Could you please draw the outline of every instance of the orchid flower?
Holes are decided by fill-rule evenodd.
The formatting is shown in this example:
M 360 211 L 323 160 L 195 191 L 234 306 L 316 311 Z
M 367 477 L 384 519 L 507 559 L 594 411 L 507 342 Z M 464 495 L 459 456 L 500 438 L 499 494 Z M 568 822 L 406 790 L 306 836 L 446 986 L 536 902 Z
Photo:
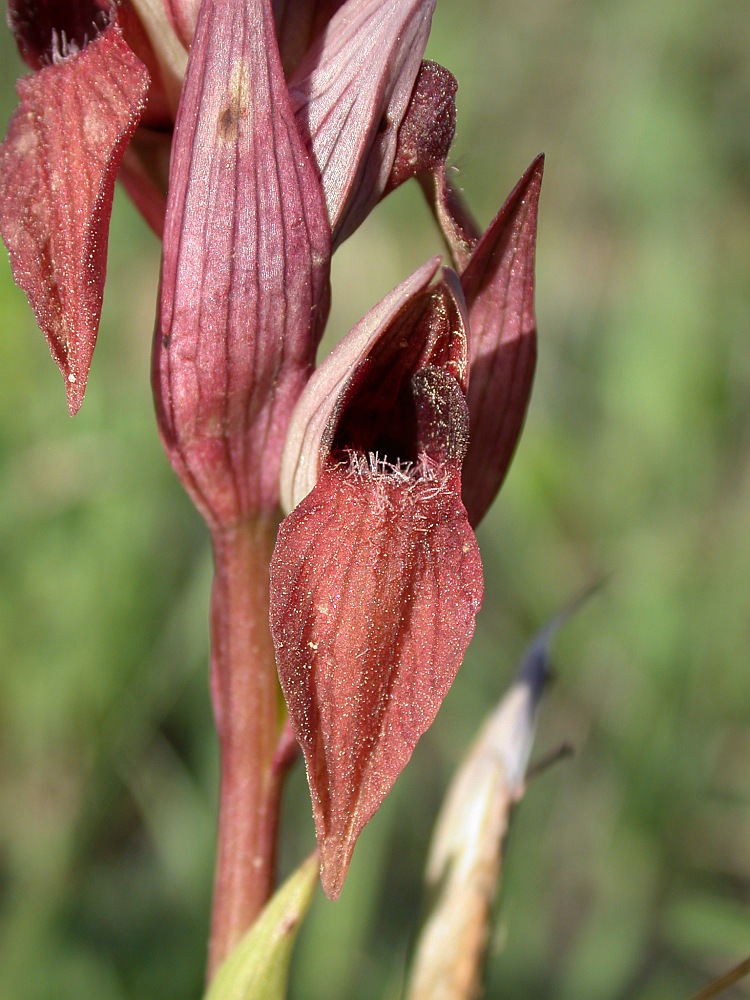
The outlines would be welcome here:
M 160 297 L 153 354 L 153 385 L 160 433 L 170 462 L 210 529 L 216 570 L 212 603 L 212 693 L 222 753 L 219 837 L 211 959 L 214 969 L 256 917 L 272 890 L 278 802 L 285 764 L 284 714 L 277 705 L 276 666 L 291 728 L 305 756 L 326 893 L 339 895 L 355 843 L 434 718 L 469 645 L 484 586 L 474 531 L 505 476 L 526 413 L 535 362 L 533 275 L 541 158 L 534 161 L 483 236 L 446 178 L 445 164 L 455 129 L 455 79 L 442 67 L 423 61 L 435 0 L 125 0 L 113 7 L 101 0 L 10 0 L 10 24 L 32 73 L 18 84 L 20 102 L 0 151 L 0 225 L 17 283 L 25 290 L 65 380 L 71 414 L 81 405 L 99 326 L 114 183 L 116 175 L 163 243 Z M 431 259 L 374 307 L 316 370 L 316 353 L 328 317 L 330 256 L 392 189 L 414 176 L 423 184 L 456 270 Z
M 460 278 L 448 268 L 437 285 L 431 285 L 439 261 L 429 262 L 389 295 L 356 326 L 311 377 L 292 417 L 282 464 L 282 499 L 289 514 L 281 526 L 271 568 L 271 618 L 279 673 L 294 731 L 305 755 L 322 864 L 323 887 L 333 899 L 339 894 L 357 836 L 377 809 L 433 719 L 464 657 L 483 595 L 481 563 L 473 531 L 503 479 L 522 423 L 534 364 L 533 262 L 536 213 L 542 165 L 537 159 L 521 181 L 470 257 Z

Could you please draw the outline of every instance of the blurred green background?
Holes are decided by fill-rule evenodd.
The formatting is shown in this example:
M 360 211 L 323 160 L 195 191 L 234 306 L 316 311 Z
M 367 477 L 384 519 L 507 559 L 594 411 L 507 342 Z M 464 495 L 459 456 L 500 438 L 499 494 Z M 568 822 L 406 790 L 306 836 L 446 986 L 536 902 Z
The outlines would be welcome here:
M 525 433 L 506 487 L 479 532 L 488 590 L 475 639 L 453 690 L 388 801 L 361 838 L 341 901 L 333 906 L 319 892 L 296 953 L 291 994 L 297 1000 L 396 1000 L 420 908 L 420 872 L 440 796 L 477 726 L 502 693 L 533 632 L 590 582 L 607 577 L 608 585 L 564 630 L 556 644 L 557 678 L 544 703 L 537 745 L 540 754 L 569 740 L 577 753 L 534 782 L 515 817 L 488 967 L 488 996 L 522 1000 L 687 1000 L 703 983 L 750 954 L 750 18 L 745 0 L 441 2 L 428 52 L 459 77 L 459 127 L 452 157 L 468 200 L 486 223 L 537 151 L 547 152 L 538 248 L 539 374 Z M 67 416 L 61 379 L 0 254 L 0 852 L 0 996 L 5 1000 L 184 1000 L 200 996 L 210 898 L 217 764 L 206 678 L 209 559 L 205 532 L 166 464 L 155 432 L 148 377 L 159 247 L 120 192 L 114 209 L 104 314 L 86 402 L 74 422 Z M 338 337 L 381 295 L 440 247 L 417 190 L 408 188 L 387 201 L 335 258 L 332 334 Z M 282 859 L 288 870 L 314 843 L 306 789 L 299 769 L 288 784 Z M 0 125 L 12 112 L 19 61 L 7 31 L 0 42 Z M 726 995 L 750 997 L 749 984 Z

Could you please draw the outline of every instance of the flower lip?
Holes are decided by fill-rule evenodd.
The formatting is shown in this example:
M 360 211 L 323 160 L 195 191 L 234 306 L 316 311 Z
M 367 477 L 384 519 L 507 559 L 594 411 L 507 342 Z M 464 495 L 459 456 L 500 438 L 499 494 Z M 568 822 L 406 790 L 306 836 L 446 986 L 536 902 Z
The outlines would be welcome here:
M 323 889 L 332 900 L 339 895 L 358 835 L 380 805 L 408 761 L 420 737 L 431 724 L 464 656 L 482 598 L 482 574 L 478 550 L 461 501 L 457 472 L 424 459 L 413 469 L 358 455 L 348 468 L 341 463 L 326 465 L 315 488 L 282 523 L 271 565 L 271 620 L 280 679 L 293 729 L 304 753 L 320 852 Z

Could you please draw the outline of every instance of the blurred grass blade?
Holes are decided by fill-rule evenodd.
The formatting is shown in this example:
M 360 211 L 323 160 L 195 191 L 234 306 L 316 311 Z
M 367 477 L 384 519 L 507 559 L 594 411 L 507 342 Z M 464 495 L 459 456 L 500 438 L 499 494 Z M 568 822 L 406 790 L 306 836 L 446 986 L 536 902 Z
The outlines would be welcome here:
M 692 997 L 692 1000 L 709 1000 L 722 994 L 730 987 L 746 976 L 750 974 L 750 958 L 747 958 L 728 972 L 714 980 Z
M 490 913 L 501 873 L 503 845 L 512 809 L 524 794 L 526 771 L 534 737 L 537 706 L 548 678 L 549 647 L 551 639 L 570 612 L 562 613 L 547 625 L 529 646 L 514 683 L 486 722 L 449 788 L 435 827 L 426 870 L 426 883 L 436 896 L 417 943 L 406 1000 L 473 1000 L 481 991 L 481 970 L 490 928 Z
M 318 870 L 317 854 L 313 854 L 288 879 L 278 890 L 266 906 L 258 919 L 219 969 L 203 1000 L 283 1000 L 286 994 L 290 961 L 297 930 L 309 907 L 317 880 Z

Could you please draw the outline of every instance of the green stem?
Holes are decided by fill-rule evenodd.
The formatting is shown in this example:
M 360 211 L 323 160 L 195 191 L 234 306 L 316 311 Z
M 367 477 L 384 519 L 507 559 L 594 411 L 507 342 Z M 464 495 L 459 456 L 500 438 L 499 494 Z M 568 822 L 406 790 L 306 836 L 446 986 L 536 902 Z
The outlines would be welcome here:
M 269 566 L 278 522 L 270 516 L 213 533 L 215 574 L 211 610 L 211 686 L 221 754 L 221 771 L 217 853 L 209 959 L 209 979 L 259 914 L 273 890 L 281 773 L 273 764 L 279 733 L 279 697 L 273 645 L 269 627 Z

